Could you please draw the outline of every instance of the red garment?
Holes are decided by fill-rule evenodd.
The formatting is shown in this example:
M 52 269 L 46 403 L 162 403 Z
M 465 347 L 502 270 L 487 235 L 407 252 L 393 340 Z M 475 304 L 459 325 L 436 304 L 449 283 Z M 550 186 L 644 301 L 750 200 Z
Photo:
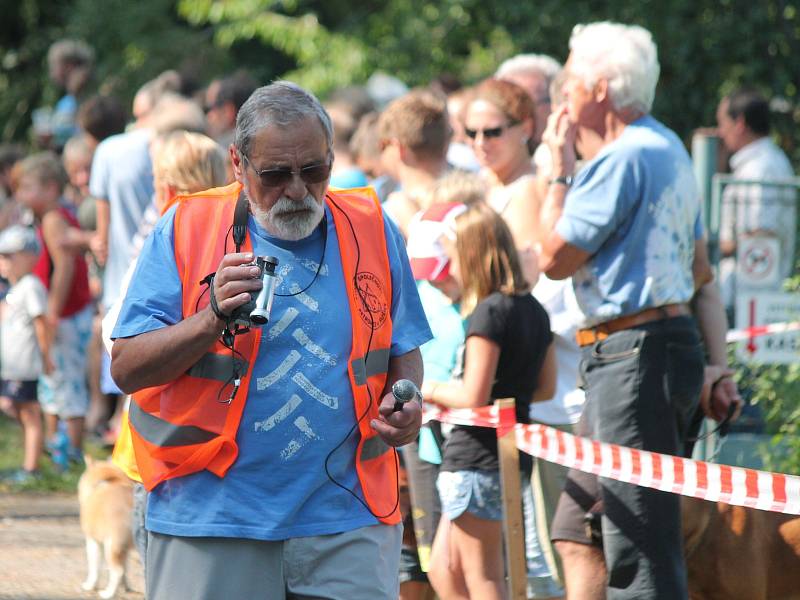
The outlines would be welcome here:
M 87 266 L 84 256 L 79 253 L 74 257 L 75 267 L 70 290 L 59 317 L 68 317 L 77 313 L 91 303 L 91 295 L 89 287 Z M 42 249 L 39 259 L 32 271 L 42 282 L 49 291 L 53 270 L 52 260 L 43 235 L 41 225 L 37 229 L 37 233 Z M 58 210 L 72 227 L 80 228 L 78 221 L 67 208 L 59 205 Z

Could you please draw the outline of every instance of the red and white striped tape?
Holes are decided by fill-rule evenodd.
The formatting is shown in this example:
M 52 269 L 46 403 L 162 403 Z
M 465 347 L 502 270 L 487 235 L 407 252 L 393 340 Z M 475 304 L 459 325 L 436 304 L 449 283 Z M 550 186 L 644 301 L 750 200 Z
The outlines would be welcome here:
M 464 425 L 479 426 L 497 428 L 499 423 L 499 411 L 497 407 L 493 406 L 486 406 L 473 409 L 443 409 L 433 405 L 426 405 L 423 415 L 423 424 L 433 420 L 444 422 L 456 425 Z
M 748 327 L 736 330 L 730 330 L 726 336 L 726 343 L 732 343 L 739 342 L 766 335 L 771 335 L 795 331 L 800 331 L 800 321 L 795 321 Z
M 800 515 L 800 477 L 699 461 L 595 441 L 569 434 L 547 426 L 515 424 L 510 420 L 508 426 L 516 426 L 516 447 L 530 455 L 571 468 L 623 482 L 695 498 L 782 513 Z M 426 409 L 425 421 L 438 420 L 452 424 L 499 427 L 502 421 L 500 412 L 494 405 L 475 409 L 444 410 L 436 408 Z M 505 419 L 514 419 L 512 409 Z
M 686 496 L 776 512 L 800 515 L 800 477 L 711 463 L 651 452 L 581 438 L 543 425 L 516 425 L 517 448 L 538 458 L 619 481 Z

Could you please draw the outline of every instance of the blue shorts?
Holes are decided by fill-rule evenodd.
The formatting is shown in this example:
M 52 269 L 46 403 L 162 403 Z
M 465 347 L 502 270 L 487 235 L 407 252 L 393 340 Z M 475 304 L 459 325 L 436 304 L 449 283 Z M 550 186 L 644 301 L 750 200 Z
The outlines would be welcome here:
M 456 519 L 466 511 L 481 519 L 502 521 L 502 496 L 499 472 L 472 470 L 460 470 L 452 472 L 443 471 L 439 473 L 437 480 L 437 488 L 440 495 L 442 514 L 452 521 Z
M 37 390 L 38 380 L 5 380 L 0 380 L 0 396 L 7 397 L 15 403 L 28 403 L 37 401 Z

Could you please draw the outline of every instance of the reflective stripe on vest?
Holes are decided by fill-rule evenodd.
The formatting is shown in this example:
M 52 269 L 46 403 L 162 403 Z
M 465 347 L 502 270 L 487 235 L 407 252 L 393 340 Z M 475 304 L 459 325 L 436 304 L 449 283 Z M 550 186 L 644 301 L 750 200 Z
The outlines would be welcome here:
M 244 373 L 248 365 L 247 362 L 237 357 L 233 357 L 209 352 L 202 356 L 186 373 L 193 377 L 209 379 L 225 383 L 230 383 L 232 374 L 235 368 L 237 373 Z
M 379 457 L 386 453 L 391 449 L 380 436 L 377 435 L 365 440 L 362 449 L 360 458 L 365 461 L 374 459 Z
M 380 374 L 387 374 L 390 356 L 390 351 L 387 347 L 382 349 L 371 349 L 367 355 L 366 366 L 365 365 L 364 357 L 359 357 L 351 361 L 351 365 L 356 384 L 359 385 L 365 385 L 369 377 Z
M 132 399 L 130 403 L 129 414 L 130 421 L 135 424 L 137 432 L 149 443 L 159 447 L 180 446 L 185 446 L 203 443 L 215 438 L 218 434 L 194 426 L 186 425 L 176 425 L 143 411 L 136 401 Z
M 365 415 L 358 423 L 359 440 L 356 452 L 356 469 L 364 498 L 373 513 L 384 523 L 393 524 L 400 522 L 397 498 L 397 455 L 370 426 L 371 419 L 379 417 L 378 410 L 389 367 L 392 328 L 391 317 L 392 281 L 380 203 L 370 188 L 329 192 L 326 200 L 336 229 L 352 326 L 353 343 L 348 368 L 356 415 Z M 222 478 L 235 461 L 238 451 L 236 438 L 261 337 L 261 329 L 236 337 L 237 364 L 245 371 L 238 392 L 229 404 L 222 402 L 233 388 L 229 385 L 220 393 L 220 384 L 230 384 L 233 363 L 230 351 L 218 342 L 182 376 L 169 384 L 136 392 L 131 403 L 130 418 L 133 445 L 143 482 L 149 491 L 164 480 L 207 469 Z M 217 268 L 221 259 L 232 248 L 223 235 L 229 230 L 241 185 L 233 185 L 181 198 L 176 212 L 173 236 L 176 263 L 183 291 L 182 309 L 184 319 L 207 307 L 208 296 L 198 282 Z M 253 252 L 249 232 L 241 251 Z M 208 232 L 222 232 L 215 236 Z

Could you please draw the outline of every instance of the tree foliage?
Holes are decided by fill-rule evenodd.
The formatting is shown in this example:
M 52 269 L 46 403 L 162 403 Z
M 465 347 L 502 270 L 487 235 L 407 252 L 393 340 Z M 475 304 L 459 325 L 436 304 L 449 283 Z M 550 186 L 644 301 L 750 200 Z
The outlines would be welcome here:
M 30 113 L 35 107 L 54 104 L 61 93 L 49 80 L 46 58 L 48 48 L 54 41 L 66 37 L 82 38 L 95 48 L 97 64 L 95 72 L 94 89 L 116 94 L 130 106 L 133 95 L 140 85 L 168 68 L 178 68 L 190 78 L 204 84 L 207 72 L 215 73 L 231 67 L 233 61 L 230 53 L 212 43 L 213 30 L 192 27 L 177 15 L 174 0 L 148 0 L 144 2 L 130 2 L 126 0 L 0 0 L 0 99 L 0 141 L 25 140 L 30 123 Z
M 605 4 L 594 0 L 521 2 L 504 0 L 488 3 L 477 0 L 370 0 L 361 2 L 294 0 L 181 0 L 178 10 L 193 23 L 213 26 L 217 43 L 230 47 L 244 40 L 257 40 L 288 55 L 296 63 L 287 75 L 323 95 L 335 87 L 364 81 L 373 70 L 381 70 L 397 76 L 410 85 L 423 85 L 442 72 L 454 73 L 469 83 L 489 75 L 501 60 L 518 52 L 544 52 L 564 61 L 570 33 L 575 23 L 610 20 L 639 24 L 651 30 L 658 45 L 662 70 L 654 113 L 686 138 L 695 127 L 714 124 L 714 113 L 719 96 L 742 84 L 759 86 L 774 102 L 779 118 L 777 124 L 782 143 L 797 160 L 800 156 L 796 130 L 800 120 L 798 101 L 798 77 L 793 58 L 800 55 L 800 21 L 796 5 L 783 0 L 765 0 L 756 4 L 745 0 L 628 0 Z
M 167 67 L 179 68 L 202 83 L 230 68 L 246 67 L 262 82 L 281 76 L 295 80 L 323 96 L 336 87 L 363 82 L 376 69 L 392 74 L 411 85 L 423 85 L 442 72 L 450 72 L 470 84 L 490 74 L 501 60 L 518 52 L 544 52 L 564 61 L 571 29 L 577 23 L 608 19 L 642 25 L 652 31 L 659 48 L 662 71 L 654 113 L 686 138 L 696 126 L 713 124 L 715 108 L 720 95 L 743 83 L 757 86 L 775 100 L 781 142 L 795 159 L 800 159 L 798 93 L 799 81 L 793 58 L 800 56 L 800 18 L 796 4 L 786 0 L 765 0 L 755 3 L 745 0 L 618 0 L 610 4 L 593 0 L 480 1 L 476 0 L 158 0 L 131 2 L 123 0 L 2 0 L 4 18 L 0 24 L 0 132 L 5 140 L 24 137 L 32 107 L 55 100 L 55 91 L 48 82 L 44 58 L 49 43 L 65 35 L 80 36 L 96 48 L 98 56 L 97 83 L 130 100 L 135 88 Z

